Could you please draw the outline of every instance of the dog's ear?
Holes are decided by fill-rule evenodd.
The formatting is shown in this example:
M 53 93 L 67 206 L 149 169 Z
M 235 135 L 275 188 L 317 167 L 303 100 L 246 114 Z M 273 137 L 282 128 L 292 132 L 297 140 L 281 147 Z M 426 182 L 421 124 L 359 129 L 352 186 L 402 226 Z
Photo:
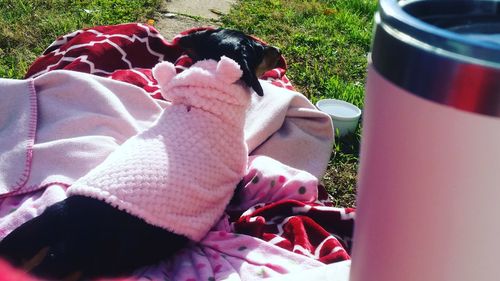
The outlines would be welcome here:
M 279 49 L 275 47 L 271 46 L 264 46 L 263 56 L 261 61 L 258 65 L 255 71 L 256 72 L 256 76 L 258 77 L 262 76 L 265 72 L 270 70 L 276 67 L 279 60 L 281 56 L 281 53 Z
M 256 70 L 255 66 L 250 66 L 248 63 L 247 59 L 243 58 L 238 58 L 240 59 L 236 59 L 236 60 L 240 66 L 243 73 L 241 79 L 256 92 L 259 96 L 263 96 L 263 90 L 261 85 L 256 74 Z
M 240 64 L 244 73 L 242 78 L 246 84 L 250 86 L 259 96 L 263 96 L 263 90 L 261 85 L 259 81 L 258 82 L 258 77 L 262 76 L 265 72 L 274 68 L 275 68 L 280 58 L 281 54 L 279 49 L 271 46 L 264 46 L 263 54 L 260 62 L 255 66 L 251 67 L 247 64 L 247 60 L 245 58 Z
M 255 73 L 255 72 L 249 70 L 247 79 L 245 79 L 245 75 L 243 75 L 242 79 L 249 85 L 250 85 L 253 90 L 260 96 L 262 96 L 264 95 L 262 87 L 259 81 L 258 82 L 258 78 Z

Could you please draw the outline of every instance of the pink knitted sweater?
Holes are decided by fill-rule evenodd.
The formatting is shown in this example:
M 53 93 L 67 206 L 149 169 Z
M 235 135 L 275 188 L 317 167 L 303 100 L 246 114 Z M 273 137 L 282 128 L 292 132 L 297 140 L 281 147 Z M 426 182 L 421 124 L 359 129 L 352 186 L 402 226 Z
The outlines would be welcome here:
M 244 175 L 248 153 L 243 131 L 245 111 L 250 101 L 250 92 L 239 80 L 242 73 L 238 64 L 227 57 L 222 57 L 220 61 L 207 60 L 198 62 L 180 74 L 176 75 L 175 68 L 171 63 L 165 62 L 158 64 L 153 70 L 153 74 L 161 86 L 163 96 L 172 102 L 150 128 L 129 139 L 110 155 L 105 161 L 78 180 L 68 190 L 68 195 L 83 195 L 103 200 L 118 208 L 143 219 L 149 223 L 188 237 L 195 241 L 201 240 L 222 214 L 233 193 L 235 187 Z

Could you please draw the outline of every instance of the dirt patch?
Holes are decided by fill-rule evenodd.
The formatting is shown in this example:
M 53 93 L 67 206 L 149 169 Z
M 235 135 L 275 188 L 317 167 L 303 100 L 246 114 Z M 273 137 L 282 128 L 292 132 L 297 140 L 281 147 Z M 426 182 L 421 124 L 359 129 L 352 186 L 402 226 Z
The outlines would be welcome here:
M 171 0 L 165 2 L 167 10 L 172 13 L 188 15 L 195 17 L 201 17 L 201 18 L 217 20 L 220 14 L 227 14 L 232 6 L 235 2 L 235 0 Z
M 160 11 L 158 13 L 156 21 L 154 25 L 167 40 L 172 40 L 174 36 L 185 30 L 196 27 L 219 27 L 219 17 L 223 14 L 228 13 L 231 7 L 237 0 L 219 0 L 215 1 L 211 0 L 165 0 L 162 4 Z
M 176 15 L 175 17 L 167 16 L 162 15 L 161 18 L 156 21 L 154 25 L 159 31 L 168 41 L 172 40 L 174 36 L 185 30 L 196 27 L 201 27 L 205 26 L 218 27 L 217 23 L 209 20 L 201 19 L 195 19 L 185 16 Z

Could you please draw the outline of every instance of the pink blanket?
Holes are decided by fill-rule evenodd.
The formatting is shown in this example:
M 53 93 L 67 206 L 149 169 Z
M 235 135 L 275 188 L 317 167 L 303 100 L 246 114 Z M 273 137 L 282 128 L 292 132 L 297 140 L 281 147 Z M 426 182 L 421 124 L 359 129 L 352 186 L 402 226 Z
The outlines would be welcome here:
M 0 158 L 9 160 L 0 162 L 0 239 L 22 223 L 39 214 L 48 206 L 66 197 L 65 189 L 100 162 L 127 139 L 148 127 L 168 103 L 160 99 L 158 88 L 151 74 L 151 68 L 158 62 L 164 60 L 175 62 L 179 71 L 190 65 L 189 59 L 182 55 L 174 40 L 168 43 L 153 27 L 140 24 L 126 24 L 80 30 L 57 39 L 31 67 L 27 75 L 31 79 L 19 81 L 0 79 L 0 96 L 11 97 L 5 112 L 9 118 L 0 118 L 0 127 L 9 128 L 0 133 Z M 330 154 L 333 133 L 330 118 L 316 110 L 305 97 L 294 91 L 286 77 L 286 65 L 282 59 L 280 67 L 263 74 L 264 97 L 253 97 L 245 126 L 245 138 L 252 158 L 244 180 L 244 187 L 227 210 L 227 216 L 200 242 L 183 251 L 174 259 L 137 272 L 134 278 L 141 277 L 154 280 L 167 276 L 175 280 L 252 280 L 312 268 L 347 259 L 354 218 L 354 209 L 332 207 L 326 192 L 316 179 L 324 173 Z
M 328 206 L 328 199 L 319 193 L 317 179 L 310 173 L 292 168 L 266 156 L 255 156 L 251 159 L 244 181 L 244 187 L 239 194 L 239 202 L 228 207 L 227 213 L 232 215 L 223 216 L 218 224 L 199 243 L 193 244 L 179 253 L 172 259 L 137 271 L 129 280 L 165 280 L 221 280 L 258 280 L 319 267 L 332 263 L 349 259 L 346 246 L 341 238 L 348 240 L 351 234 L 354 215 L 353 210 Z M 43 190 L 27 195 L 10 196 L 0 202 L 0 228 L 5 229 L 18 225 L 27 219 L 37 215 L 47 206 L 66 198 L 65 187 L 53 185 Z

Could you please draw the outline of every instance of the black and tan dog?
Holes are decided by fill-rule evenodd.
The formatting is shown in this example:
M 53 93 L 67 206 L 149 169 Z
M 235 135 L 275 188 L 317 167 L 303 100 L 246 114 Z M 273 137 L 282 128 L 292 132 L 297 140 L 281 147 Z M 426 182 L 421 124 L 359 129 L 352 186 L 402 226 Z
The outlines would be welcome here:
M 102 201 L 82 196 L 72 196 L 49 207 L 39 216 L 25 223 L 8 235 L 0 244 L 0 256 L 8 260 L 14 265 L 43 278 L 74 280 L 98 277 L 118 276 L 130 273 L 137 268 L 157 262 L 170 256 L 189 242 L 187 238 L 148 224 L 142 220 L 125 212 L 121 211 Z M 194 32 L 179 39 L 179 44 L 193 60 L 213 59 L 218 60 L 224 55 L 236 61 L 243 70 L 242 80 L 258 94 L 263 96 L 263 90 L 257 78 L 265 71 L 274 68 L 280 57 L 280 53 L 278 49 L 263 44 L 239 31 L 219 29 Z
M 210 30 L 199 31 L 180 38 L 178 43 L 188 54 L 194 60 L 212 59 L 217 60 L 223 55 L 234 60 L 239 64 L 243 71 L 242 80 L 259 95 L 263 96 L 263 91 L 258 79 L 264 72 L 275 67 L 280 57 L 280 52 L 277 48 L 262 44 L 255 39 L 239 31 L 227 29 L 216 29 Z

